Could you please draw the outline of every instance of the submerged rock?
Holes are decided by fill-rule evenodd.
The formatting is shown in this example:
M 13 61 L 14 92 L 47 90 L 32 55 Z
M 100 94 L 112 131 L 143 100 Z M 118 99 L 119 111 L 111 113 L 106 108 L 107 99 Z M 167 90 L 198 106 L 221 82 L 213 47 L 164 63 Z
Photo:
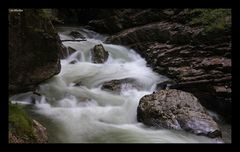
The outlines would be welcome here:
M 109 54 L 104 48 L 102 44 L 97 44 L 99 45 L 95 45 L 93 49 L 91 51 L 92 59 L 93 63 L 105 63 L 103 62 L 107 61 Z
M 126 78 L 127 79 L 114 80 L 108 81 L 103 83 L 102 89 L 108 91 L 110 91 L 118 93 L 120 92 L 122 88 L 125 89 L 134 88 L 139 90 L 139 88 L 140 90 L 142 86 L 135 81 L 134 79 Z
M 183 91 L 172 89 L 167 90 L 162 90 L 149 95 L 145 95 L 145 96 L 141 98 L 137 109 L 137 118 L 139 122 L 142 122 L 147 125 L 159 128 L 167 128 L 179 130 L 183 130 L 199 135 L 204 135 L 213 138 L 221 136 L 221 132 L 217 124 L 201 105 L 196 97 L 189 93 Z
M 79 38 L 84 39 L 86 39 L 80 32 L 76 31 L 72 31 L 68 34 L 71 36 L 75 39 Z
M 107 90 L 115 92 L 120 92 L 121 90 L 121 82 L 122 84 L 121 80 L 110 80 L 112 81 L 105 82 L 102 87 L 103 90 Z

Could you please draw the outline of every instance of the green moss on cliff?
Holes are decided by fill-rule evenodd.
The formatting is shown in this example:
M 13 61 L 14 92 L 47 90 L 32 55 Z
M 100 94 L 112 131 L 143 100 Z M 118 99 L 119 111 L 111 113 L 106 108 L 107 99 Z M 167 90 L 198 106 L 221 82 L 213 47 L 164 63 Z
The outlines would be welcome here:
M 223 30 L 229 30 L 231 27 L 231 9 L 194 9 L 190 11 L 192 13 L 190 14 L 195 14 L 189 24 L 192 25 L 199 25 L 203 27 L 205 33 L 211 32 L 215 32 Z

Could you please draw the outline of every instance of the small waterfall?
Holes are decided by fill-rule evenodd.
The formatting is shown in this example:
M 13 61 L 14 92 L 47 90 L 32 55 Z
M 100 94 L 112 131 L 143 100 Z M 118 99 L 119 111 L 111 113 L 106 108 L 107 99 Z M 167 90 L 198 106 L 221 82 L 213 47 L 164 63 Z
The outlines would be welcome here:
M 166 80 L 167 78 L 158 74 L 153 72 L 152 69 L 146 66 L 146 61 L 134 51 L 123 46 L 108 44 L 104 44 L 103 41 L 106 37 L 89 30 L 78 28 L 65 27 L 59 29 L 59 34 L 61 39 L 70 39 L 68 33 L 73 30 L 78 31 L 87 38 L 87 41 L 75 42 L 68 41 L 62 43 L 67 47 L 71 47 L 77 51 L 61 61 L 62 68 L 60 73 L 49 80 L 43 83 L 39 87 L 39 91 L 43 97 L 36 99 L 36 104 L 31 104 L 32 93 L 19 94 L 11 97 L 11 101 L 26 104 L 33 105 L 32 112 L 48 120 L 45 126 L 49 126 L 49 134 L 53 136 L 49 142 L 93 143 L 184 143 L 194 143 L 203 142 L 205 143 L 218 142 L 213 139 L 184 132 L 185 131 L 179 131 L 164 129 L 156 129 L 148 127 L 138 122 L 136 118 L 138 102 L 145 95 L 153 92 L 158 82 Z M 125 78 L 133 79 L 142 88 L 127 87 L 122 88 L 120 94 L 105 91 L 101 89 L 103 83 L 112 80 L 126 79 Z M 103 44 L 104 48 L 109 52 L 109 59 L 103 64 L 95 64 L 91 62 L 91 55 L 90 51 L 96 44 Z M 54 126 L 58 126 L 57 132 Z M 76 63 L 71 64 L 72 60 Z

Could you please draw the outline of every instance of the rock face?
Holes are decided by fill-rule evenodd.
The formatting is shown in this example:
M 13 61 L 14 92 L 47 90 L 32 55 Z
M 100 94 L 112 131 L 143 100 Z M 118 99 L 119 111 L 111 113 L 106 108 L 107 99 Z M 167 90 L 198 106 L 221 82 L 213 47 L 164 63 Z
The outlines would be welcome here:
M 9 93 L 12 94 L 31 90 L 35 89 L 36 85 L 43 81 L 52 77 L 60 72 L 60 66 L 59 53 L 61 49 L 61 42 L 58 35 L 55 30 L 49 19 L 45 17 L 44 12 L 40 9 L 33 9 L 13 10 L 9 9 Z
M 106 52 L 102 44 L 97 44 L 99 45 L 95 45 L 93 49 L 91 51 L 92 59 L 93 63 L 103 63 L 107 60 L 109 55 L 107 51 Z
M 145 96 L 140 99 L 139 105 L 137 109 L 137 117 L 138 121 L 142 122 L 147 125 L 159 128 L 167 128 L 179 130 L 183 130 L 199 135 L 204 135 L 212 138 L 221 136 L 221 132 L 216 122 L 209 116 L 205 110 L 198 101 L 198 99 L 191 94 L 180 90 L 171 89 L 169 90 L 162 90 L 158 92 Z
M 152 43 L 150 42 L 138 47 L 136 43 L 136 48 L 142 56 L 144 56 L 149 65 L 149 66 L 153 67 L 153 70 L 161 74 L 164 74 L 175 81 L 177 83 L 169 88 L 179 89 L 190 92 L 194 94 L 206 108 L 212 109 L 225 117 L 227 121 L 231 121 L 231 59 L 225 54 L 231 54 L 230 42 L 228 42 L 209 47 L 208 45 L 200 45 L 196 46 L 188 45 L 177 46 L 177 45 L 154 42 Z M 218 50 L 225 50 L 221 51 Z

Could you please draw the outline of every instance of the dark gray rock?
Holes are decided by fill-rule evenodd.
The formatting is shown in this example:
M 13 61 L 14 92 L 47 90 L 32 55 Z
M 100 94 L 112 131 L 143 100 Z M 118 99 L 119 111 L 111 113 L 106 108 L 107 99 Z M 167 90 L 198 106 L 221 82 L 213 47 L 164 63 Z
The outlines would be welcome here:
M 134 88 L 139 90 L 143 87 L 141 85 L 137 83 L 134 79 L 126 78 L 127 79 L 114 80 L 108 81 L 103 83 L 102 89 L 104 90 L 113 92 L 118 93 L 120 92 L 122 88 L 128 89 L 129 88 Z
M 60 58 L 63 59 L 67 58 L 68 56 L 77 51 L 77 50 L 69 46 L 69 47 L 62 46 L 62 49 L 60 53 Z
M 11 94 L 28 91 L 30 90 L 34 90 L 39 83 L 52 77 L 60 72 L 61 65 L 60 64 L 59 54 L 61 49 L 61 42 L 58 35 L 55 30 L 51 22 L 45 15 L 41 9 L 24 9 L 20 12 L 16 11 L 11 11 L 11 8 L 9 11 L 9 93 Z
M 71 36 L 75 39 L 79 38 L 82 39 L 86 39 L 80 32 L 76 31 L 72 31 L 68 34 Z
M 102 44 L 97 44 L 99 45 L 95 45 L 93 49 L 91 50 L 92 60 L 93 63 L 105 63 L 103 62 L 107 61 L 109 55 L 108 53 L 104 48 Z

